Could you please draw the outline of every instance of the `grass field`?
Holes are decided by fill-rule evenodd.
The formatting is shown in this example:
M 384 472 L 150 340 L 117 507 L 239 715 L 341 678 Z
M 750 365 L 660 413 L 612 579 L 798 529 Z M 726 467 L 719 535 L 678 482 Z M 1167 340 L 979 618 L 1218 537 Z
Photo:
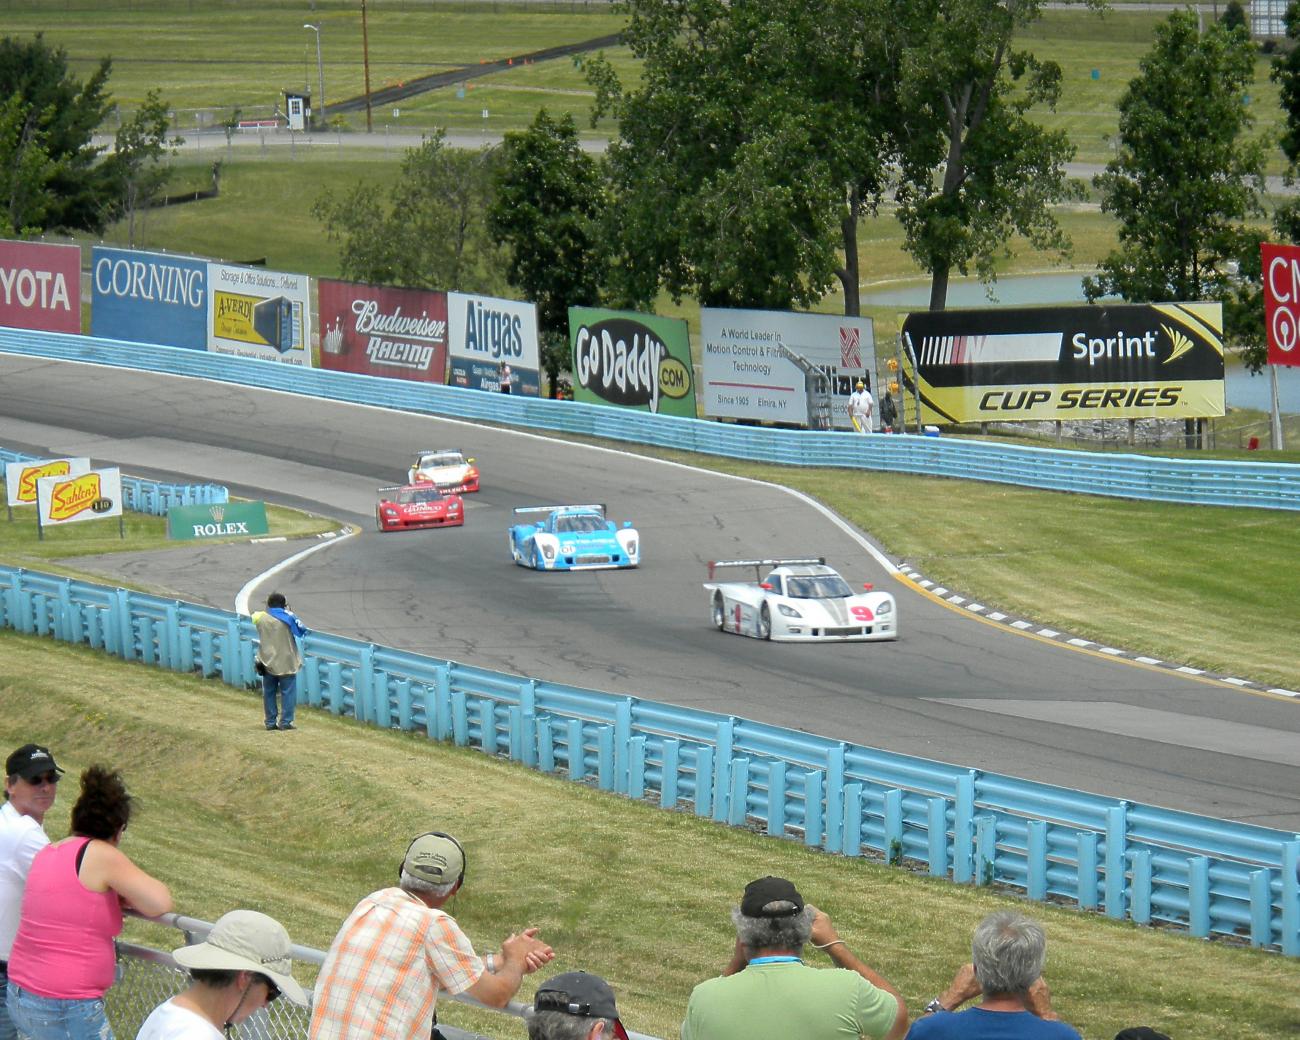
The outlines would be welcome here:
M 266 733 L 255 694 L 120 662 L 90 651 L 4 632 L 0 641 L 0 743 L 10 748 L 39 735 L 69 772 L 46 824 L 54 837 L 65 833 L 79 769 L 98 760 L 120 767 L 142 806 L 123 847 L 142 867 L 171 884 L 179 910 L 210 920 L 236 905 L 264 910 L 285 921 L 295 941 L 323 949 L 359 896 L 390 883 L 409 837 L 428 828 L 446 829 L 464 839 L 469 855 L 468 885 L 449 908 L 481 950 L 494 949 L 510 930 L 537 925 L 559 956 L 542 976 L 582 967 L 612 979 L 629 1029 L 674 1038 L 692 985 L 720 971 L 732 947 L 728 912 L 746 881 L 768 873 L 792 877 L 809 900 L 827 910 L 852 949 L 898 986 L 915 1013 L 942 988 L 968 953 L 971 928 L 986 911 L 1021 901 L 995 892 L 962 888 L 860 860 L 838 857 L 607 795 L 470 751 L 432 744 L 420 736 L 378 731 L 312 711 L 301 712 L 295 734 Z M 1124 1026 L 1150 1023 L 1178 1039 L 1248 1040 L 1297 1035 L 1300 1013 L 1293 998 L 1296 964 L 1280 957 L 1044 905 L 1024 908 L 1044 921 L 1049 935 L 1048 977 L 1058 1010 L 1090 1040 L 1107 1040 Z M 438 1009 L 444 1022 L 501 1036 L 523 1036 L 522 1026 L 448 1003 Z M 178 933 L 135 924 L 130 933 L 154 946 L 180 946 Z

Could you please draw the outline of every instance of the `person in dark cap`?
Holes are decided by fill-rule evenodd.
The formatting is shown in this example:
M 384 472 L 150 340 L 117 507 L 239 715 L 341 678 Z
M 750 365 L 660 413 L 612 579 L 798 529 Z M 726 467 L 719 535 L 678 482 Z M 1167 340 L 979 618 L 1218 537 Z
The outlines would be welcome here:
M 43 826 L 43 819 L 55 801 L 58 783 L 62 773 L 48 748 L 30 742 L 15 750 L 6 760 L 5 801 L 0 808 L 0 1040 L 15 1040 L 17 1034 L 7 1010 L 8 963 L 20 921 L 22 900 L 27 877 L 36 854 L 50 843 Z
M 529 1040 L 623 1040 L 628 1040 L 628 1035 L 620 1020 L 612 987 L 600 976 L 579 971 L 558 975 L 540 986 L 534 997 L 533 1010 L 527 1021 Z
M 946 991 L 927 1005 L 924 1015 L 912 1025 L 907 1040 L 1079 1040 L 1079 1033 L 1056 1015 L 1042 973 L 1046 958 L 1046 939 L 1042 927 L 1032 919 L 1015 911 L 1001 910 L 986 916 L 975 929 L 972 944 L 972 962 L 961 967 Z M 982 996 L 979 1004 L 958 1012 L 959 1006 L 976 996 Z
M 465 993 L 489 1007 L 504 1007 L 520 988 L 524 975 L 537 970 L 554 957 L 552 949 L 538 938 L 537 928 L 527 928 L 504 939 L 499 953 L 480 958 L 455 920 L 441 909 L 466 881 L 465 850 L 453 836 L 437 831 L 418 835 L 408 847 L 399 870 L 399 885 L 371 893 L 360 901 L 338 931 L 317 978 L 309 1035 L 312 1040 L 428 1040 L 435 1021 L 435 1008 L 439 992 Z
M 733 957 L 721 976 L 698 984 L 690 994 L 681 1040 L 829 1040 L 858 1036 L 881 1040 L 898 1040 L 907 1030 L 907 1008 L 896 988 L 860 960 L 849 949 L 824 912 L 806 903 L 790 880 L 768 876 L 747 885 L 740 906 L 731 913 L 738 934 Z M 809 943 L 829 956 L 837 970 L 817 970 L 801 962 L 802 949 Z
M 1115 1040 L 1171 1040 L 1167 1035 L 1147 1026 L 1128 1027 L 1117 1033 Z

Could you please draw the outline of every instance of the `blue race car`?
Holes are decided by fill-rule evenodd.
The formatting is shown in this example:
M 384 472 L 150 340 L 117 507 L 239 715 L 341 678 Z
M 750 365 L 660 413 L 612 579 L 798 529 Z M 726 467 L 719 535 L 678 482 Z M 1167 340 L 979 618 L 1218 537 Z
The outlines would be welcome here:
M 638 531 L 626 520 L 621 528 L 605 517 L 605 505 L 555 505 L 514 508 L 515 518 L 535 514 L 547 514 L 538 522 L 518 522 L 509 528 L 510 549 L 515 563 L 538 570 L 573 570 L 631 568 L 638 567 L 640 559 L 640 545 Z

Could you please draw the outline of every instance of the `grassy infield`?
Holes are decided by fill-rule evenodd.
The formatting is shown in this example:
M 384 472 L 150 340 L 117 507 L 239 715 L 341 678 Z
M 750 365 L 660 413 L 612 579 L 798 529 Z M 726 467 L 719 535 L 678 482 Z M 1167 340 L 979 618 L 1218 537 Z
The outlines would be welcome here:
M 540 924 L 561 955 L 556 970 L 589 967 L 613 978 L 632 1028 L 673 1036 L 690 986 L 722 965 L 730 946 L 724 910 L 749 878 L 769 871 L 797 877 L 809 898 L 828 909 L 855 950 L 898 983 L 914 1008 L 938 991 L 960 959 L 972 924 L 1002 897 L 963 890 L 613 799 L 476 755 L 308 714 L 302 731 L 288 739 L 261 731 L 253 698 L 221 687 L 106 661 L 98 655 L 0 634 L 0 741 L 13 745 L 39 733 L 74 768 L 104 757 L 123 768 L 147 806 L 129 848 L 149 870 L 172 881 L 182 908 L 209 919 L 238 903 L 281 915 L 298 941 L 323 947 L 358 894 L 388 880 L 405 838 L 417 827 L 439 825 L 468 837 L 471 884 L 454 911 L 484 948 L 523 923 Z M 806 473 L 727 463 L 727 469 L 780 480 L 817 495 L 935 578 L 1083 635 L 1292 687 L 1300 683 L 1294 645 L 1277 627 L 1277 606 L 1296 601 L 1290 565 L 1300 554 L 1300 524 L 1276 514 L 1113 502 L 980 485 L 869 474 Z M 1043 906 L 1052 939 L 1051 981 L 1060 1010 L 1090 1037 L 1107 1037 L 1126 1024 L 1151 1022 L 1177 1038 L 1299 1035 L 1294 963 Z M 210 105 L 208 123 L 303 79 L 302 4 L 269 2 L 247 9 L 198 1 L 101 0 L 92 13 L 67 1 L 1 2 L 7 33 L 44 29 L 79 59 L 115 53 L 114 93 L 127 105 L 157 81 L 192 124 L 192 105 Z M 147 243 L 225 257 L 267 255 L 272 267 L 336 274 L 336 259 L 306 212 L 319 188 L 393 176 L 393 163 L 302 152 L 297 163 L 243 157 L 224 170 L 222 199 L 149 217 Z M 492 39 L 484 44 L 481 12 L 461 3 L 442 7 L 371 3 L 372 83 L 439 62 L 458 64 L 611 31 L 607 16 L 520 13 L 494 18 Z M 1150 20 L 1112 14 L 1104 45 L 1072 15 L 1067 42 L 1049 13 L 1044 45 L 1066 68 L 1064 112 L 1084 160 L 1101 161 L 1114 123 L 1113 102 L 1148 40 Z M 589 102 L 578 72 L 558 63 L 522 69 L 467 94 L 403 103 L 401 120 L 478 127 L 480 108 L 520 126 L 539 102 L 583 113 Z M 41 549 L 19 523 L 0 532 L 5 561 L 48 569 L 51 558 L 113 549 L 93 525 L 54 532 Z M 353 5 L 318 3 L 325 26 L 326 84 L 333 98 L 360 90 L 360 59 L 338 58 L 336 40 L 355 34 Z M 866 228 L 863 269 L 875 280 L 915 277 L 891 218 Z M 1067 214 L 1084 267 L 1108 249 L 1112 233 L 1098 212 Z M 139 60 L 159 53 L 139 29 L 168 17 L 171 65 Z M 501 1033 L 501 1023 L 453 1009 L 448 1021 Z M 133 521 L 131 548 L 159 537 L 157 521 Z M 212 44 L 214 25 L 240 45 L 233 60 Z M 1262 83 L 1252 104 L 1265 119 L 1273 97 Z M 74 792 L 70 785 L 51 821 L 57 833 Z M 1021 255 L 1007 271 L 1040 269 L 1040 259 Z M 285 516 L 272 515 L 273 531 L 293 533 Z

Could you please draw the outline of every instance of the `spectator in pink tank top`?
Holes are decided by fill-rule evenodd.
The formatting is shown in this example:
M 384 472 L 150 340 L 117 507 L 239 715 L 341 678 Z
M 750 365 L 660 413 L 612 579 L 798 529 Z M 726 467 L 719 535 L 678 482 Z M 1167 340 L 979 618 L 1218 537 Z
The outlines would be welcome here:
M 115 958 L 113 939 L 121 931 L 123 906 L 152 917 L 169 911 L 173 905 L 167 886 L 138 868 L 118 847 L 131 815 L 132 800 L 119 773 L 93 765 L 81 775 L 81 794 L 72 811 L 71 836 L 38 852 L 29 871 L 17 936 L 9 959 L 8 1011 L 20 1033 L 30 1040 L 113 1040 L 102 997 L 114 980 Z

